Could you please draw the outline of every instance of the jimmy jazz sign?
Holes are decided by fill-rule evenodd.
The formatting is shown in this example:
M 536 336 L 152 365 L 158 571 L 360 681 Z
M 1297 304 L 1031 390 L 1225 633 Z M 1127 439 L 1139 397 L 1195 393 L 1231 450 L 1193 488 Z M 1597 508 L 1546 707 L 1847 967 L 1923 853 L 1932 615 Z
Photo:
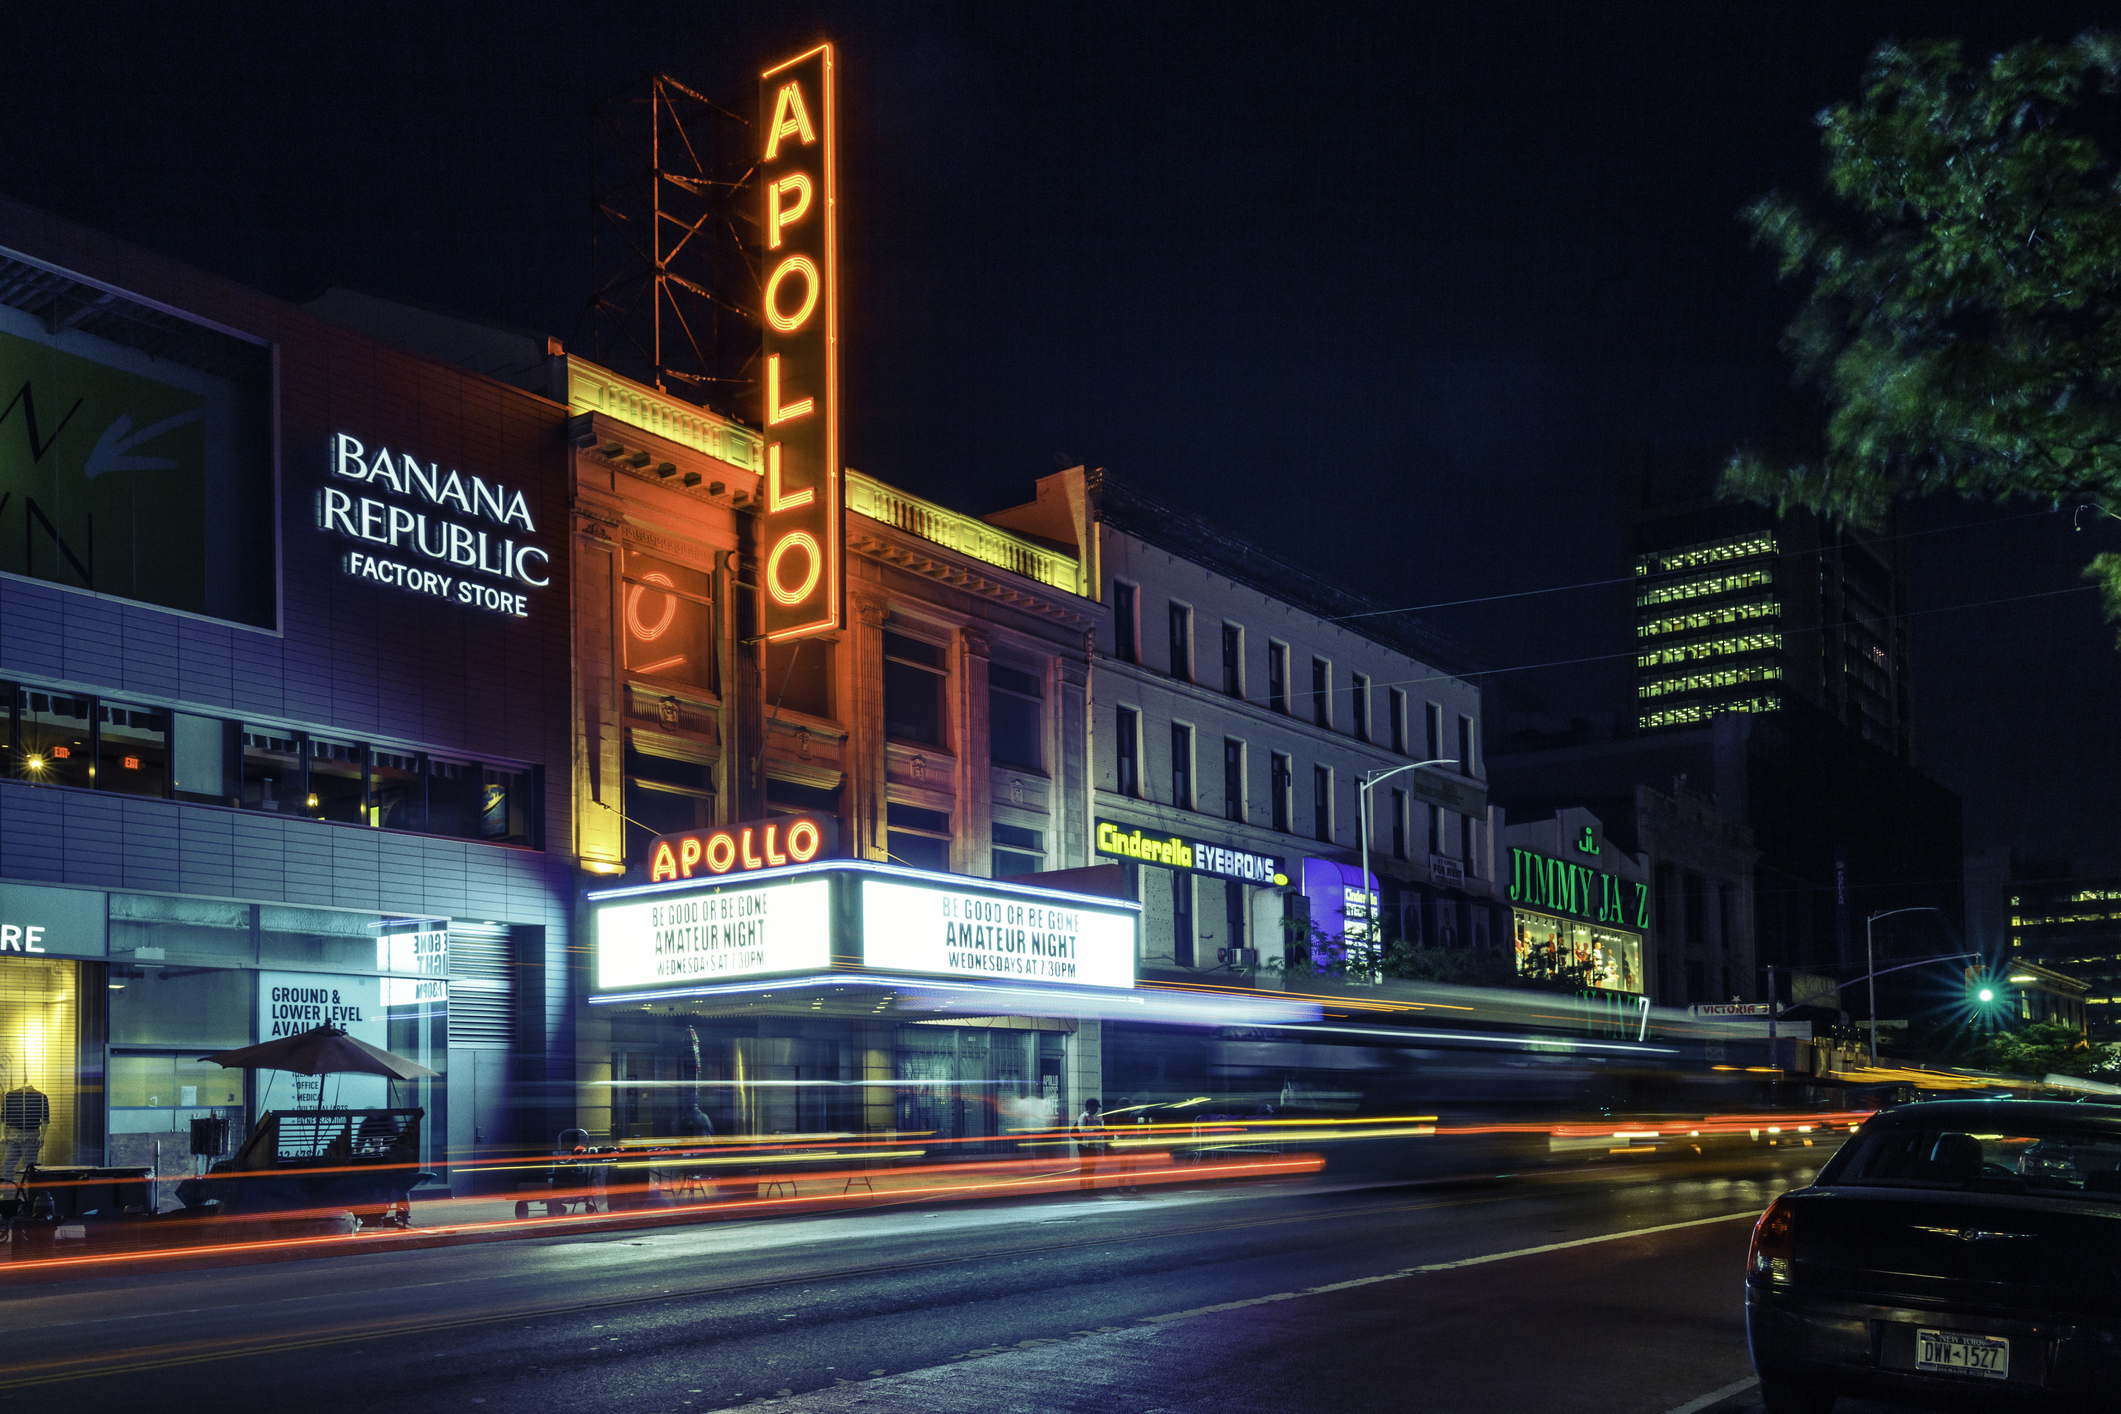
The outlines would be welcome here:
M 1520 848 L 1512 848 L 1509 899 L 1514 903 L 1634 930 L 1648 930 L 1647 885 L 1626 880 L 1601 871 Z
M 836 172 L 833 52 L 824 44 L 765 73 L 761 81 L 762 150 L 755 180 L 763 196 L 761 313 L 765 495 L 757 506 L 764 639 L 783 642 L 842 628 L 842 493 L 837 433 Z
M 336 480 L 322 489 L 318 504 L 320 527 L 361 543 L 341 558 L 345 574 L 520 618 L 528 616 L 528 597 L 519 587 L 544 588 L 549 584 L 549 553 L 523 538 L 537 533 L 524 492 L 473 476 L 379 446 L 373 452 L 351 434 L 339 433 L 332 440 L 329 471 Z

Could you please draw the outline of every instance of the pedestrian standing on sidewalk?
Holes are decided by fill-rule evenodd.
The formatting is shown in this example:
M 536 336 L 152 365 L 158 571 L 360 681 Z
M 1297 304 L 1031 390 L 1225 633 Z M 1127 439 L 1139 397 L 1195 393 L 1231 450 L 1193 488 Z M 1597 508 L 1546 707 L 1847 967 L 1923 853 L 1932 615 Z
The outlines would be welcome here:
M 1095 1177 L 1100 1159 L 1107 1147 L 1103 1137 L 1106 1131 L 1099 1100 L 1093 1097 L 1086 1100 L 1073 1128 L 1073 1134 L 1079 1169 L 1079 1186 L 1082 1191 L 1094 1191 Z

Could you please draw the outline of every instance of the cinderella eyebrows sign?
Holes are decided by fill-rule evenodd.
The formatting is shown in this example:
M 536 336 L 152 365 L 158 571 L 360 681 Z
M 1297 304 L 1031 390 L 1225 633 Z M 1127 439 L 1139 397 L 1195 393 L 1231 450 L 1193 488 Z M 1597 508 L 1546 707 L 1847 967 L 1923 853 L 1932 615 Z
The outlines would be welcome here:
M 537 532 L 523 491 L 421 460 L 410 452 L 393 453 L 386 447 L 370 448 L 343 431 L 332 439 L 329 469 L 335 481 L 321 489 L 318 500 L 319 527 L 363 543 L 341 557 L 342 570 L 349 575 L 519 618 L 528 616 L 528 598 L 517 586 L 541 589 L 549 585 L 549 554 L 524 538 Z
M 764 200 L 760 250 L 763 404 L 766 484 L 758 515 L 763 637 L 783 642 L 842 628 L 843 509 L 837 430 L 836 173 L 833 52 L 822 45 L 761 75 L 761 156 L 756 178 Z

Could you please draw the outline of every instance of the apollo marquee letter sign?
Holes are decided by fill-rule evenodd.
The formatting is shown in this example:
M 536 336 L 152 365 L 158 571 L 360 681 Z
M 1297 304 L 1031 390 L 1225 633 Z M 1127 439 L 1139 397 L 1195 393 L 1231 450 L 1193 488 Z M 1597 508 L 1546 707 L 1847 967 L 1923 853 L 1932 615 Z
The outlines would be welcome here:
M 842 628 L 842 499 L 837 420 L 836 198 L 833 54 L 825 44 L 762 74 L 759 182 L 763 203 L 761 278 L 762 368 L 765 492 L 758 509 L 763 637 L 780 642 Z

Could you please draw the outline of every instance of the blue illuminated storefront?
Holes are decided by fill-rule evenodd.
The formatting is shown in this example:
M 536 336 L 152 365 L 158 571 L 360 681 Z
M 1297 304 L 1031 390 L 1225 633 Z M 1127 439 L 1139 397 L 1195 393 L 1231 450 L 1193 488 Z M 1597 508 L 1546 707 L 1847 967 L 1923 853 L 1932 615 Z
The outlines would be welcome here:
M 564 965 L 573 881 L 567 796 L 569 645 L 561 406 L 460 369 L 430 363 L 279 302 L 10 204 L 0 203 L 0 380 L 15 397 L 0 425 L 0 1088 L 44 1096 L 38 1132 L 10 1138 L 13 1163 L 159 1164 L 170 1180 L 192 1169 L 188 1121 L 316 1101 L 315 1082 L 201 1066 L 196 1056 L 329 1019 L 444 1073 L 394 1096 L 428 1110 L 428 1160 L 438 1169 L 545 1123 L 510 1115 L 535 1104 L 567 1014 Z M 380 1081 L 326 1081 L 325 1102 L 381 1103 Z

